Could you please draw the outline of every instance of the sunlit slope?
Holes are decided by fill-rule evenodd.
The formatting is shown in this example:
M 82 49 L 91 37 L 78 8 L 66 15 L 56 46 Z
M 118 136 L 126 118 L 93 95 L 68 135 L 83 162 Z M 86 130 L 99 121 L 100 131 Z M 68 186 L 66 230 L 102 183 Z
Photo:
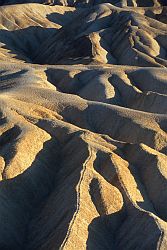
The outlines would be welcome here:
M 0 153 L 0 249 L 51 250 L 63 249 L 70 250 L 86 249 L 91 250 L 139 250 L 167 249 L 167 128 L 167 39 L 167 22 L 165 14 L 166 8 L 161 1 L 125 1 L 119 2 L 113 0 L 111 4 L 87 4 L 84 8 L 59 6 L 51 6 L 33 3 L 0 6 Z

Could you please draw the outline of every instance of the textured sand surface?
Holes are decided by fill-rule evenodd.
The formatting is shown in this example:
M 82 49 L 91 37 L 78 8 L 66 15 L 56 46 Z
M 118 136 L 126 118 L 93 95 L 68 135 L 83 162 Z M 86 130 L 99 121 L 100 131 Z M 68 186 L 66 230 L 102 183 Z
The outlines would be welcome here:
M 0 250 L 119 250 L 167 250 L 167 244 L 167 67 L 167 2 L 158 0 L 106 0 L 102 4 L 101 0 L 56 0 L 53 6 L 38 1 L 31 1 L 2 0 L 0 8 L 0 203 Z

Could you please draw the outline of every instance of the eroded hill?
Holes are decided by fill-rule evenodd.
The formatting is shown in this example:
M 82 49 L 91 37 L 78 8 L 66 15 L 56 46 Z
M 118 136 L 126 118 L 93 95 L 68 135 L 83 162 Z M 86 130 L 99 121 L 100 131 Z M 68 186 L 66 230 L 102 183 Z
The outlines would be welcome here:
M 167 132 L 167 22 L 165 1 L 112 1 L 105 3 L 95 1 L 55 2 L 53 6 L 36 3 L 14 4 L 18 2 L 6 1 L 0 8 L 0 175 L 0 249 L 51 250 L 63 249 L 70 250 L 112 250 L 142 250 L 167 249 Z

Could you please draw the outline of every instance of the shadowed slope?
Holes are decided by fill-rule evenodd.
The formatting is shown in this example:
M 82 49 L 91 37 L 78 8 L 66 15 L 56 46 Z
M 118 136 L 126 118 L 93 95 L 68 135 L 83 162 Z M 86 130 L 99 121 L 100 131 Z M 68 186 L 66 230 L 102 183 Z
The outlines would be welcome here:
M 86 249 L 91 250 L 115 250 L 154 249 L 163 250 L 167 248 L 167 172 L 166 167 L 167 155 L 167 73 L 166 12 L 165 1 L 147 0 L 149 1 L 111 1 L 111 3 L 97 5 L 98 1 L 90 2 L 70 1 L 57 3 L 74 7 L 40 5 L 36 3 L 30 4 L 4 5 L 0 7 L 0 53 L 1 57 L 0 68 L 0 203 L 0 249 L 51 250 L 63 249 L 70 250 Z

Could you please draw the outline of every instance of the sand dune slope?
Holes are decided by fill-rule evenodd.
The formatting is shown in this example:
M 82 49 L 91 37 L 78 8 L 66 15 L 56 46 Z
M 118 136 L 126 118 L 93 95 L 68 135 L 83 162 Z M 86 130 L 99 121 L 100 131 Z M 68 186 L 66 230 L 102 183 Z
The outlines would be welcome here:
M 0 178 L 0 249 L 51 250 L 63 249 L 68 250 L 140 250 L 167 249 L 167 67 L 167 23 L 165 1 L 111 1 L 107 3 L 93 2 L 54 2 L 66 6 L 38 4 L 40 2 L 8 5 L 16 2 L 5 1 L 0 9 Z

